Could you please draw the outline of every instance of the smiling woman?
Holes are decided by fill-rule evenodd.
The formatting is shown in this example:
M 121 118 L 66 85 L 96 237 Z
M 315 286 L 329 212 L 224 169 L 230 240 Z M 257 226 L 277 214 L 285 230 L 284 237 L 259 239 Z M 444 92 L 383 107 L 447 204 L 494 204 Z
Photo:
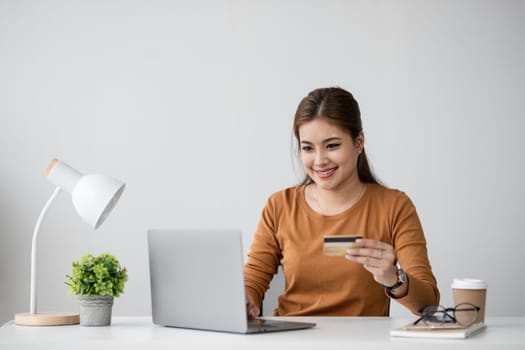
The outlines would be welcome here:
M 439 291 L 429 263 L 424 234 L 414 205 L 403 192 L 387 188 L 379 183 L 371 171 L 364 149 L 365 142 L 359 107 L 352 94 L 340 88 L 325 88 L 312 91 L 299 103 L 294 122 L 294 131 L 306 177 L 300 185 L 272 194 L 263 210 L 245 266 L 245 283 L 249 317 L 259 315 L 260 303 L 278 266 L 282 265 L 285 281 L 285 291 L 280 297 L 273 315 L 357 316 L 385 316 L 389 314 L 390 299 L 394 299 L 416 314 L 426 306 L 439 303 Z M 342 255 L 322 255 L 326 237 L 346 239 L 353 235 L 354 241 Z
M 364 192 L 365 184 L 360 182 L 357 167 L 357 161 L 363 151 L 364 138 L 361 131 L 354 141 L 351 136 L 326 118 L 318 118 L 301 125 L 299 134 L 301 159 L 306 175 L 305 181 L 307 200 L 313 203 L 319 213 L 326 215 L 334 215 L 343 211 L 354 205 Z M 330 195 L 337 192 L 337 197 Z
M 378 183 L 369 166 L 364 146 L 364 135 L 362 131 L 362 124 L 359 106 L 352 94 L 345 90 L 338 88 L 329 88 L 325 89 L 317 89 L 308 94 L 300 103 L 297 109 L 294 122 L 293 129 L 295 137 L 300 141 L 300 148 L 303 142 L 308 142 L 308 138 L 299 136 L 301 127 L 314 121 L 320 121 L 329 123 L 336 129 L 335 134 L 339 135 L 343 134 L 340 139 L 349 139 L 355 147 L 358 154 L 357 167 L 360 180 L 367 183 Z M 302 184 L 308 184 L 314 182 L 307 172 L 307 174 Z

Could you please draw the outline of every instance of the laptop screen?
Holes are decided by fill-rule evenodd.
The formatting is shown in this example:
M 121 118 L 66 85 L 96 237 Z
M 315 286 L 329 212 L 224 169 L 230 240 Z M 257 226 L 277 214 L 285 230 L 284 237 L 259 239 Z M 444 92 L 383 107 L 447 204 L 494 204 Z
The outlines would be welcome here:
M 241 232 L 237 230 L 148 230 L 148 239 L 152 310 L 153 322 L 159 325 L 236 332 L 245 332 L 247 328 L 243 273 L 243 262 Z

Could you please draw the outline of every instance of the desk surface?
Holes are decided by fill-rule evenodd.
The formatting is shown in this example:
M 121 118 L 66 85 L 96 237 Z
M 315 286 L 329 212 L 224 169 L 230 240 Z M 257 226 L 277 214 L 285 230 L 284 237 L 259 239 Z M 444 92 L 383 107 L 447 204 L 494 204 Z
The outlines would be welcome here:
M 456 348 L 467 349 L 525 349 L 525 317 L 495 317 L 486 319 L 487 328 L 469 339 L 415 339 L 390 337 L 389 333 L 391 329 L 407 324 L 411 320 L 380 317 L 289 317 L 281 319 L 316 322 L 318 327 L 312 329 L 250 335 L 244 335 L 163 327 L 153 325 L 150 317 L 113 317 L 111 326 L 107 327 L 64 326 L 58 327 L 33 327 L 9 325 L 0 328 L 0 349 L 32 349 L 36 348 L 71 349 L 117 349 L 121 348 L 132 349 L 173 349 L 174 347 L 186 349 L 201 349 L 209 347 L 215 349 L 273 349 L 276 345 L 287 350 L 298 349 L 339 349 L 345 345 L 353 345 L 360 349 L 384 348 L 393 349 L 443 349 L 443 345 L 452 345 Z

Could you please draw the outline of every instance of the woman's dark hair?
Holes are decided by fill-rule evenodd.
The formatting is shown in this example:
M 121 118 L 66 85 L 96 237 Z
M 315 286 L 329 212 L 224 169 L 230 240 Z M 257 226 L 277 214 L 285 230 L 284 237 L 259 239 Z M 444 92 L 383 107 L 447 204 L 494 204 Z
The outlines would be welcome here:
M 339 87 L 331 87 L 329 88 L 322 88 L 311 91 L 307 96 L 303 98 L 299 104 L 295 115 L 293 127 L 294 134 L 298 142 L 299 152 L 300 152 L 299 128 L 304 124 L 318 118 L 325 118 L 335 125 L 348 132 L 352 139 L 355 140 L 362 130 L 362 124 L 359 106 L 351 93 Z M 365 183 L 373 183 L 378 184 L 379 182 L 374 175 L 369 165 L 364 148 L 358 157 L 357 166 L 358 175 L 360 180 Z M 314 182 L 307 174 L 302 183 L 304 185 Z

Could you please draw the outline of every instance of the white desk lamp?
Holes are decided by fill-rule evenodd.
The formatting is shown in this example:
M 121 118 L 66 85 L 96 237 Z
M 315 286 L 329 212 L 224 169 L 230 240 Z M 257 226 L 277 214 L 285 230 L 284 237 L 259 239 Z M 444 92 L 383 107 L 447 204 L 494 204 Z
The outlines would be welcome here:
M 81 218 L 96 230 L 101 225 L 111 211 L 123 192 L 125 184 L 118 180 L 104 175 L 96 174 L 84 175 L 61 161 L 57 159 L 53 159 L 45 171 L 48 180 L 57 186 L 53 193 L 45 205 L 37 221 L 32 238 L 31 271 L 30 313 L 15 314 L 15 321 L 16 325 L 39 326 L 79 324 L 79 315 L 70 313 L 37 313 L 36 300 L 37 280 L 36 276 L 37 268 L 36 260 L 37 256 L 37 240 L 41 223 L 48 209 L 55 198 L 62 190 L 71 194 L 74 207 Z

